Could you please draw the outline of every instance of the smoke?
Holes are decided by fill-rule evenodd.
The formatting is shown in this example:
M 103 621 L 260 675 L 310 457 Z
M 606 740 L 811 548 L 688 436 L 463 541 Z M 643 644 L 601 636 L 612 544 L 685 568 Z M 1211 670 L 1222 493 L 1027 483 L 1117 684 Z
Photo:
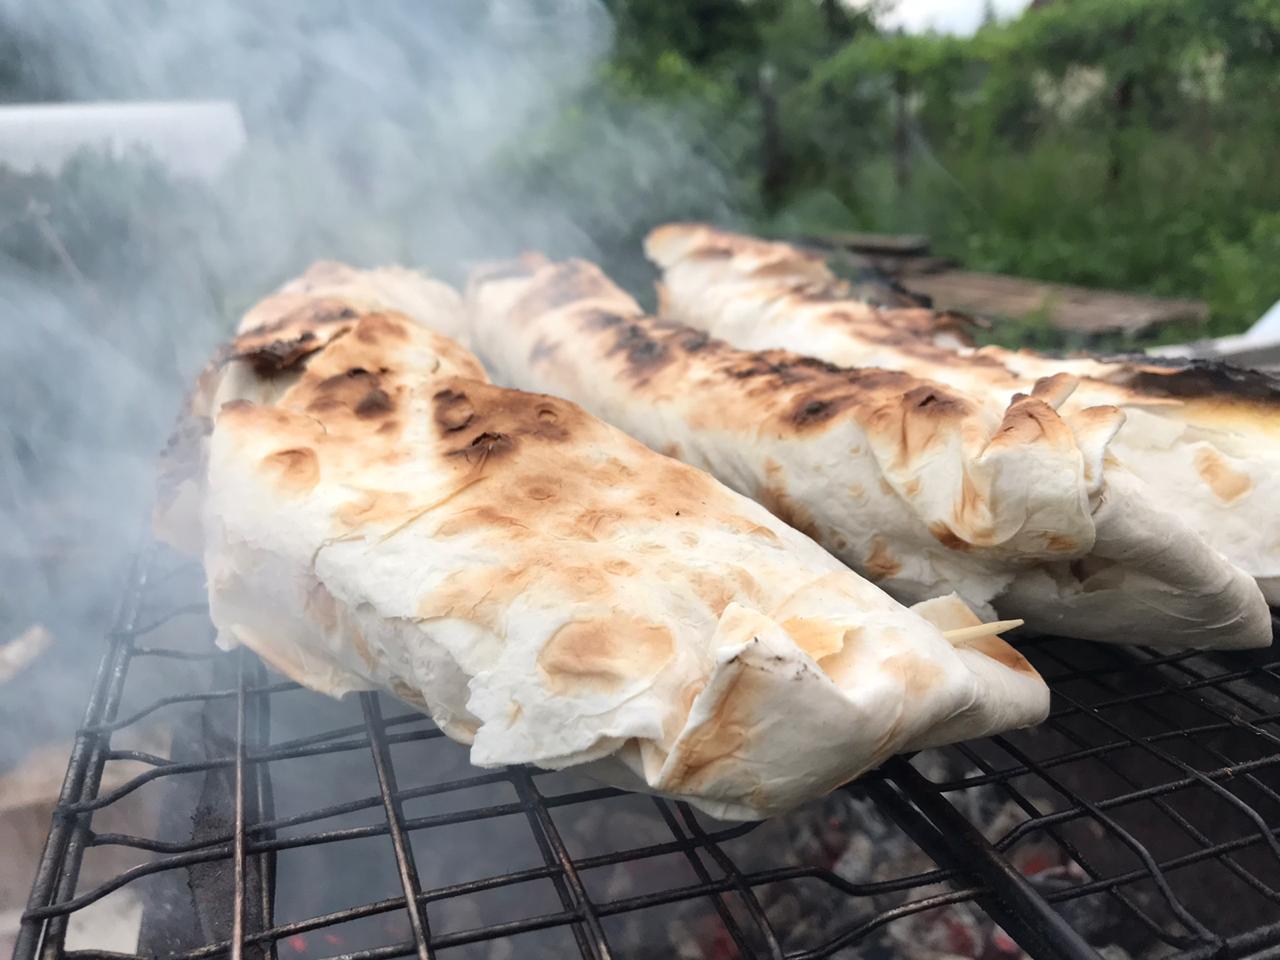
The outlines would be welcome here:
M 184 182 L 140 158 L 77 158 L 57 177 L 18 177 L 0 171 L 0 306 L 5 316 L 0 355 L 0 571 L 0 642 L 36 621 L 48 624 L 70 669 L 58 691 L 32 686 L 12 712 L 30 739 L 74 723 L 106 621 L 125 557 L 137 541 L 152 489 L 152 464 L 191 378 L 244 308 L 319 257 L 367 266 L 400 261 L 457 281 L 470 260 L 506 256 L 527 247 L 600 258 L 626 280 L 642 277 L 637 240 L 652 223 L 674 216 L 727 217 L 727 186 L 696 122 L 609 91 L 599 83 L 612 41 L 611 18 L 597 0 L 310 0 L 284 3 L 81 0 L 72 5 L 0 0 L 0 33 L 8 50 L 7 99 L 114 100 L 231 99 L 243 114 L 249 143 L 213 183 Z

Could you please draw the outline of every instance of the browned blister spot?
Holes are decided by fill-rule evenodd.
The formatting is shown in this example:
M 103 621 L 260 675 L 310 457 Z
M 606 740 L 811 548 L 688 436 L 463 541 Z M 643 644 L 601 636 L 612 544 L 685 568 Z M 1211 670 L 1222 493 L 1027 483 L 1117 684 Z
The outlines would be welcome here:
M 486 431 L 475 436 L 469 443 L 448 451 L 447 456 L 460 458 L 469 464 L 478 468 L 484 468 L 492 461 L 496 461 L 510 456 L 516 448 L 516 441 L 509 435 Z
M 464 392 L 452 390 L 441 390 L 433 397 L 435 421 L 445 433 L 452 432 L 465 428 L 475 416 L 474 408 Z
M 897 449 L 894 463 L 898 469 L 905 469 L 920 461 L 926 451 L 945 437 L 974 411 L 970 403 L 934 384 L 922 383 L 899 397 L 886 397 L 872 414 L 869 427 L 897 440 Z
M 222 404 L 218 412 L 219 417 L 226 416 L 232 418 L 240 417 L 242 418 L 258 409 L 255 404 L 247 400 L 239 399 L 235 399 Z
M 372 386 L 357 403 L 354 409 L 355 415 L 362 419 L 369 419 L 384 416 L 394 410 L 394 404 L 386 391 L 376 386 Z
M 263 458 L 262 464 L 278 485 L 292 493 L 306 492 L 315 486 L 320 477 L 319 461 L 314 450 L 300 447 L 278 451 Z
M 542 503 L 556 499 L 560 494 L 563 480 L 555 475 L 535 475 L 524 480 L 521 485 L 521 492 L 525 498 Z
M 926 701 L 944 682 L 945 674 L 943 667 L 937 663 L 910 652 L 904 652 L 891 656 L 883 661 L 883 667 L 887 670 L 898 673 L 904 688 L 904 696 L 907 703 Z
M 571 587 L 572 595 L 577 599 L 590 599 L 608 594 L 611 589 L 605 576 L 594 567 L 582 565 L 569 565 L 562 568 L 559 575 L 563 577 Z
M 1246 474 L 1233 469 L 1219 453 L 1211 448 L 1205 447 L 1196 452 L 1195 463 L 1198 473 L 1219 500 L 1225 503 L 1232 503 L 1247 494 L 1253 487 L 1251 478 Z
M 389 416 L 395 409 L 395 402 L 382 384 L 380 375 L 359 366 L 352 366 L 343 372 L 318 379 L 309 372 L 291 396 L 304 405 L 305 410 L 313 416 L 323 418 L 327 426 L 342 427 L 347 414 L 356 421 L 369 421 Z
M 403 701 L 422 710 L 429 711 L 429 706 L 421 692 L 411 687 L 402 678 L 394 677 L 389 680 L 389 685 L 393 693 Z
M 791 422 L 798 428 L 804 428 L 825 423 L 839 413 L 844 405 L 833 399 L 814 399 L 802 397 L 791 415 Z
M 579 514 L 570 521 L 569 530 L 574 539 L 581 539 L 592 541 L 607 539 L 611 536 L 623 519 L 623 515 L 616 510 L 604 509 L 589 509 Z
M 512 319 L 516 322 L 523 322 L 527 317 L 536 316 L 573 302 L 598 298 L 607 299 L 613 294 L 612 284 L 597 271 L 580 268 L 586 265 L 576 261 L 554 267 L 544 259 L 530 278 L 536 277 L 540 282 L 529 284 L 511 308 Z
M 623 357 L 625 372 L 637 381 L 643 381 L 673 361 L 673 353 L 664 341 L 653 336 L 646 327 L 638 323 L 631 322 L 620 324 L 615 330 L 613 343 L 605 355 Z
M 764 465 L 765 471 L 765 483 L 754 498 L 771 513 L 786 524 L 814 539 L 818 538 L 818 530 L 812 516 L 804 506 L 794 503 L 785 491 L 785 481 L 781 465 L 771 458 L 767 458 Z
M 693 704 L 697 697 L 706 688 L 706 680 L 698 679 L 688 684 L 681 690 L 677 700 L 677 709 L 670 712 L 664 722 L 663 734 L 669 744 L 677 737 L 686 723 Z
M 333 396 L 321 396 L 308 401 L 305 408 L 308 413 L 319 416 L 344 408 L 341 400 Z
M 696 595 L 716 617 L 720 616 L 728 605 L 737 598 L 736 585 L 723 577 L 694 570 L 687 573 L 686 580 Z
M 537 534 L 533 526 L 521 519 L 503 511 L 500 507 L 482 504 L 477 506 L 458 509 L 432 529 L 433 536 L 447 538 L 482 531 L 500 531 L 507 540 L 527 539 Z
M 616 613 L 597 619 L 571 621 L 560 628 L 551 636 L 538 657 L 538 665 L 551 691 L 567 696 L 616 693 L 634 682 L 646 680 L 657 674 L 674 657 L 674 638 L 668 628 L 625 614 Z
M 487 463 L 510 454 L 526 439 L 541 444 L 562 442 L 570 437 L 572 427 L 584 432 L 599 427 L 587 413 L 563 400 L 494 387 L 488 384 L 457 378 L 443 378 L 432 400 L 435 420 L 449 445 L 448 454 L 459 457 L 473 464 L 482 461 Z
M 881 535 L 877 535 L 872 538 L 869 551 L 864 563 L 864 567 L 872 579 L 881 579 L 894 576 L 900 572 L 902 568 L 901 564 L 889 551 L 887 541 Z
M 1044 442 L 1057 447 L 1075 447 L 1075 439 L 1069 428 L 1056 412 L 1044 402 L 1033 397 L 1017 395 L 1006 411 L 999 429 L 988 445 L 988 449 L 1003 447 L 1022 447 Z
M 1105 380 L 1124 386 L 1137 395 L 1182 400 L 1190 402 L 1208 401 L 1254 411 L 1265 410 L 1272 414 L 1280 407 L 1280 378 L 1264 371 L 1252 370 L 1219 360 L 1188 360 L 1158 364 L 1153 361 L 1115 365 Z
M 311 328 L 355 320 L 358 315 L 351 305 L 339 298 L 314 296 L 296 293 L 277 293 L 262 300 L 247 312 L 241 324 L 242 331 L 235 340 L 248 344 L 263 341 L 282 332 Z
M 334 515 L 338 522 L 349 529 L 368 524 L 381 524 L 402 519 L 412 514 L 414 501 L 408 493 L 398 491 L 362 490 L 357 492 L 356 496 L 336 509 Z
M 942 521 L 936 521 L 929 525 L 929 531 L 934 538 L 944 546 L 950 549 L 962 552 L 969 551 L 973 545 L 959 536 L 952 528 Z
M 1029 676 L 1038 677 L 1038 674 L 1028 661 L 1014 648 L 998 636 L 986 636 L 964 644 L 967 648 L 975 650 L 1010 669 Z
M 766 484 L 757 491 L 756 500 L 777 518 L 793 528 L 815 540 L 819 538 L 820 532 L 814 519 L 807 508 L 791 499 L 781 488 Z
M 775 531 L 766 526 L 761 525 L 748 518 L 733 513 L 725 513 L 718 518 L 722 526 L 736 534 L 741 534 L 765 541 L 773 545 L 781 545 L 781 540 Z
M 499 627 L 506 609 L 512 598 L 529 589 L 532 584 L 546 573 L 546 569 L 534 563 L 518 561 L 499 565 L 480 565 L 458 570 L 450 574 L 438 587 L 423 594 L 417 605 L 417 617 L 426 620 L 437 618 L 454 617 L 472 621 L 493 630 Z
M 797 645 L 816 661 L 840 652 L 843 648 L 845 630 L 842 626 L 824 620 L 800 617 L 792 617 L 780 624 Z
M 235 338 L 223 353 L 223 359 L 241 359 L 247 361 L 259 377 L 270 378 L 292 367 L 350 329 L 358 315 L 351 307 L 340 300 L 303 297 L 296 295 L 279 294 L 258 305 L 246 319 L 246 330 Z
M 256 375 L 262 378 L 269 378 L 295 365 L 298 361 L 320 349 L 321 344 L 312 332 L 306 331 L 291 339 L 278 339 L 267 342 L 253 348 L 241 351 L 240 358 L 250 363 Z
M 842 629 L 840 648 L 825 655 L 819 662 L 819 666 L 828 677 L 839 686 L 852 680 L 856 681 L 860 661 L 867 652 L 863 627 L 851 626 Z
M 405 329 L 402 322 L 393 319 L 386 314 L 374 313 L 363 318 L 356 327 L 354 333 L 355 338 L 365 344 L 376 344 L 386 341 L 401 343 L 409 339 L 409 334 Z
M 1124 415 L 1119 407 L 1112 405 L 1094 405 L 1075 412 L 1072 416 L 1073 424 L 1080 429 L 1097 429 L 1109 426 L 1115 423 L 1118 419 L 1122 420 Z
M 304 605 L 304 617 L 318 626 L 324 633 L 331 633 L 337 628 L 339 621 L 339 613 L 337 601 L 323 583 L 317 582 L 309 589 Z
M 1061 534 L 1050 532 L 1046 532 L 1042 536 L 1047 548 L 1053 552 L 1068 553 L 1077 550 L 1079 546 L 1078 542 L 1074 539 Z
M 358 656 L 362 662 L 366 670 L 372 671 L 377 668 L 377 663 L 370 650 L 366 639 L 362 631 L 353 625 L 349 634 L 353 646 Z
M 960 498 L 956 511 L 956 516 L 959 524 L 971 528 L 982 526 L 989 513 L 988 501 L 976 484 L 967 470 L 962 474 L 961 493 Z
M 747 569 L 739 565 L 731 565 L 728 570 L 729 577 L 736 586 L 738 594 L 746 605 L 759 607 L 763 593 L 757 580 Z
M 689 735 L 681 746 L 672 768 L 662 784 L 663 789 L 675 791 L 687 790 L 696 793 L 701 784 L 714 780 L 715 774 L 709 769 L 718 762 L 731 758 L 746 742 L 747 732 L 758 720 L 759 705 L 772 679 L 757 668 L 747 666 L 735 673 L 732 686 L 721 698 L 716 707 L 715 714 Z

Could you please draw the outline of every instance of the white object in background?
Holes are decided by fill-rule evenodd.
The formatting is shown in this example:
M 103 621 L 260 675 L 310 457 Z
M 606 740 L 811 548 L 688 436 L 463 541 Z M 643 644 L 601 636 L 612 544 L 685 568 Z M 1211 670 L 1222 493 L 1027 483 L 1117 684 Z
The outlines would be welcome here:
M 1280 367 L 1280 301 L 1269 309 L 1245 333 L 1188 343 L 1149 349 L 1147 353 L 1156 356 L 1182 358 L 1214 358 L 1226 360 L 1238 366 L 1264 368 Z
M 68 924 L 64 946 L 66 950 L 93 950 L 132 954 L 137 950 L 143 910 L 143 904 L 137 891 L 117 890 L 103 899 L 73 913 Z
M 0 644 L 0 685 L 14 678 L 32 663 L 52 645 L 54 640 L 53 635 L 40 623 L 32 625 L 12 640 Z
M 117 156 L 131 149 L 142 148 L 177 175 L 213 179 L 245 145 L 246 133 L 239 109 L 233 101 L 140 101 L 9 105 L 0 108 L 0 163 L 22 173 L 40 171 L 56 175 L 70 156 L 83 149 L 101 149 Z
M 1269 342 L 1280 341 L 1280 301 L 1276 302 L 1246 333 L 1242 335 L 1243 339 L 1255 342 Z

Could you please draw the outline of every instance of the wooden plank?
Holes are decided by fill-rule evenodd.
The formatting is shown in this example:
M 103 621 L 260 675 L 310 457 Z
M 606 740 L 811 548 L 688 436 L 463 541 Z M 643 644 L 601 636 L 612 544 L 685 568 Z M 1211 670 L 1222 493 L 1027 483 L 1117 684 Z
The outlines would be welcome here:
M 1205 322 L 1208 317 L 1208 306 L 1201 301 L 1164 298 L 1035 281 L 995 274 L 950 270 L 936 273 L 904 274 L 899 279 L 908 289 L 931 297 L 936 308 L 949 309 L 996 317 L 1023 317 L 1043 312 L 1054 327 L 1089 334 L 1116 332 L 1137 333 L 1152 327 L 1177 321 Z
M 867 255 L 860 258 L 875 268 L 903 282 L 903 278 L 909 275 L 928 273 L 938 273 L 958 267 L 958 263 L 952 258 L 936 256 L 913 256 L 899 257 L 879 255 Z

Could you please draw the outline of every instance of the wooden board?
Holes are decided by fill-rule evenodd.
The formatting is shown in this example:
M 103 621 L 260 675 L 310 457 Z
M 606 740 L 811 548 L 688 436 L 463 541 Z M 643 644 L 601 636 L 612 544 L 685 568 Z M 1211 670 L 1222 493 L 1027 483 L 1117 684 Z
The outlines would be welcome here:
M 1133 334 L 1174 321 L 1202 323 L 1208 319 L 1208 306 L 1201 301 L 1163 298 L 1038 281 L 1004 275 L 960 270 L 954 261 L 929 255 L 930 243 L 928 236 L 860 233 L 832 233 L 799 238 L 792 241 L 827 254 L 853 268 L 877 272 L 893 278 L 907 290 L 931 298 L 936 308 L 973 314 L 978 317 L 1017 318 L 1043 314 L 1053 327 L 1087 335 L 1121 332 Z
M 1053 327 L 1087 334 L 1114 332 L 1138 333 L 1152 327 L 1176 321 L 1204 322 L 1208 317 L 1208 306 L 1200 301 L 1162 298 L 1035 281 L 1001 275 L 954 270 L 930 273 L 903 272 L 897 279 L 908 289 L 929 296 L 937 309 L 949 309 L 989 316 L 1015 318 L 1044 313 Z

